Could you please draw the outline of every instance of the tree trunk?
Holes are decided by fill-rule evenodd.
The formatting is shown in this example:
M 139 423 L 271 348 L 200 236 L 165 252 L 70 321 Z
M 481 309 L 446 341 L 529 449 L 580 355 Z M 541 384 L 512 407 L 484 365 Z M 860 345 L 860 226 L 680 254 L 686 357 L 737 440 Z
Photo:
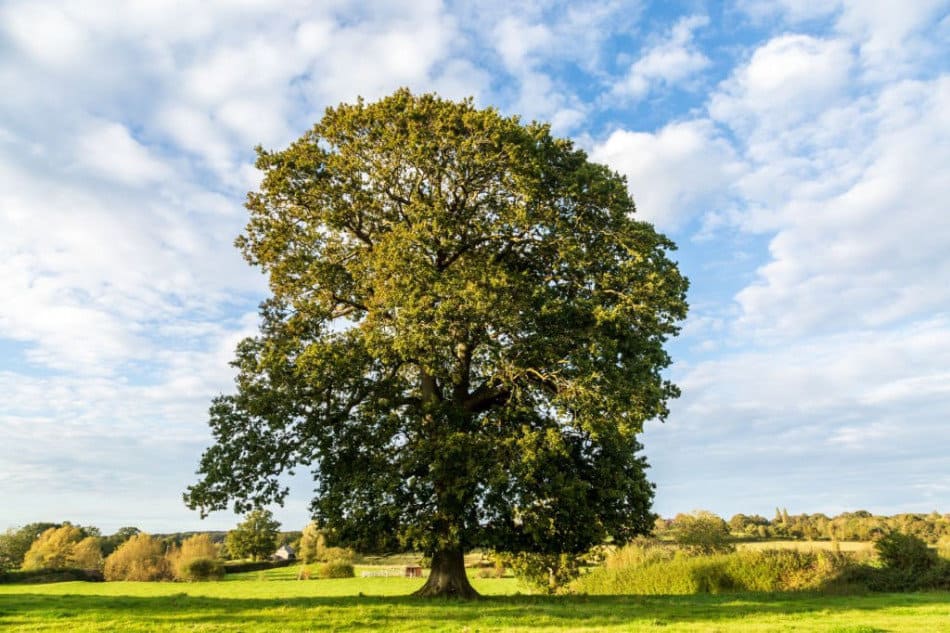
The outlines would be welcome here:
M 462 549 L 452 549 L 436 552 L 433 557 L 430 573 L 425 584 L 411 595 L 423 597 L 450 597 L 464 599 L 474 599 L 480 596 L 471 585 L 468 579 L 464 565 L 464 558 Z

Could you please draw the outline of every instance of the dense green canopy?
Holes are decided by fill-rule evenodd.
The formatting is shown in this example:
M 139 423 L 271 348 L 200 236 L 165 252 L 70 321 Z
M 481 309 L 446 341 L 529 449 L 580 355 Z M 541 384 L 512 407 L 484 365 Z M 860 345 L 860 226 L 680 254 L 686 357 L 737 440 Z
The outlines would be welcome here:
M 623 179 L 535 122 L 527 125 L 492 110 L 401 90 L 379 102 L 332 107 L 312 130 L 284 151 L 259 151 L 258 166 L 265 174 L 260 190 L 248 195 L 250 222 L 237 242 L 248 261 L 267 272 L 273 296 L 262 305 L 260 335 L 239 344 L 237 392 L 214 400 L 210 421 L 216 442 L 201 458 L 201 480 L 185 494 L 189 505 L 207 511 L 233 504 L 238 511 L 285 498 L 279 475 L 298 466 L 312 467 L 315 481 L 314 518 L 343 541 L 366 550 L 413 546 L 445 561 L 476 545 L 511 551 L 578 552 L 609 535 L 621 540 L 652 529 L 652 487 L 645 477 L 637 436 L 646 420 L 664 417 L 677 389 L 660 375 L 671 361 L 663 346 L 685 316 L 687 283 L 666 253 L 675 246 L 648 224 L 633 220 L 634 206 Z

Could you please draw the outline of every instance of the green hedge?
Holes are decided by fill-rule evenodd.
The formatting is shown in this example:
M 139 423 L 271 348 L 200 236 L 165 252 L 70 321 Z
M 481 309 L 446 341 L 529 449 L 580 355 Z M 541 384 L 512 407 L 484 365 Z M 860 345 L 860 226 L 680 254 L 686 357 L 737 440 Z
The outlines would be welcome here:
M 241 562 L 226 562 L 224 565 L 224 573 L 229 574 L 258 571 L 289 566 L 299 563 L 295 560 L 278 560 L 276 561 L 263 561 Z
M 204 581 L 221 579 L 225 575 L 225 570 L 223 562 L 219 560 L 208 558 L 198 558 L 189 561 L 182 566 L 181 571 L 181 579 L 188 581 Z
M 335 578 L 350 578 L 356 576 L 353 565 L 344 561 L 331 561 L 320 565 L 317 567 L 317 576 L 324 579 Z

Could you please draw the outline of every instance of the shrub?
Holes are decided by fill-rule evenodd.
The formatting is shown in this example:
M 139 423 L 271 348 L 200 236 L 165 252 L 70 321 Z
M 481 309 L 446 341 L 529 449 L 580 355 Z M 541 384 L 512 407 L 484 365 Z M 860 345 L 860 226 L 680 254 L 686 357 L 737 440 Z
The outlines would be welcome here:
M 43 584 L 59 582 L 86 581 L 93 582 L 100 582 L 104 580 L 102 572 L 95 570 L 90 570 L 70 568 L 44 569 L 25 571 L 16 571 L 0 572 L 0 584 Z
M 740 591 L 787 591 L 820 589 L 838 581 L 842 573 L 852 565 L 845 555 L 826 552 L 801 552 L 789 550 L 769 550 L 693 556 L 638 545 L 625 547 L 608 559 L 608 565 L 580 578 L 571 585 L 571 591 L 593 594 L 675 595 Z
M 950 560 L 950 535 L 945 535 L 938 540 L 937 547 L 938 555 L 942 558 Z
M 193 580 L 186 570 L 193 561 L 200 560 L 215 560 L 219 558 L 219 548 L 212 540 L 209 534 L 196 534 L 183 541 L 180 547 L 169 550 L 166 555 L 171 570 L 176 579 L 183 580 Z M 221 574 L 225 573 L 221 565 Z
M 916 536 L 895 531 L 891 531 L 877 539 L 875 543 L 875 549 L 881 562 L 884 567 L 914 573 L 926 572 L 937 564 L 937 556 L 935 552 L 931 551 L 925 542 Z
M 874 543 L 881 566 L 880 568 L 865 565 L 859 566 L 851 571 L 848 576 L 848 581 L 862 585 L 871 591 L 894 592 L 941 589 L 950 589 L 950 562 L 940 559 L 937 554 L 929 549 L 924 541 L 915 536 L 893 531 L 882 536 Z
M 320 553 L 318 561 L 330 563 L 332 562 L 351 563 L 355 560 L 355 553 L 352 549 L 337 547 L 324 547 Z
M 351 578 L 355 576 L 354 566 L 350 563 L 339 560 L 322 563 L 317 569 L 317 577 L 326 579 L 333 578 Z
M 178 577 L 182 580 L 191 581 L 198 581 L 219 580 L 225 575 L 223 562 L 217 559 L 209 558 L 192 558 L 181 566 Z
M 561 590 L 579 575 L 580 571 L 577 557 L 571 554 L 542 554 L 522 552 L 510 555 L 508 562 L 515 575 L 525 584 L 534 589 L 549 593 L 555 593 Z
M 106 580 L 154 581 L 168 579 L 172 576 L 170 564 L 163 554 L 161 544 L 146 533 L 141 533 L 132 537 L 121 545 L 106 559 L 104 567 L 104 575 Z
M 663 561 L 672 559 L 676 550 L 667 546 L 656 540 L 640 537 L 624 546 L 608 553 L 604 560 L 604 566 L 609 569 L 618 569 L 644 566 L 649 563 Z

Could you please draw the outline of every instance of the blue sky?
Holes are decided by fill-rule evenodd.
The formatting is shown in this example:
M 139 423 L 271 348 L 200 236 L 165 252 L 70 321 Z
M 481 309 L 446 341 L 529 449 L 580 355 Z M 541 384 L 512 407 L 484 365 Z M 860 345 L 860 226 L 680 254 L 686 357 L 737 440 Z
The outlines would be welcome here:
M 800 0 L 711 2 L 405 2 L 9 0 L 0 4 L 0 501 L 0 528 L 41 520 L 69 520 L 110 530 L 129 524 L 153 531 L 230 528 L 237 517 L 221 512 L 202 522 L 180 502 L 209 438 L 205 415 L 211 396 L 231 390 L 233 345 L 256 330 L 256 305 L 265 295 L 264 279 L 231 246 L 245 221 L 243 196 L 258 183 L 252 147 L 282 148 L 308 128 L 329 104 L 383 96 L 402 86 L 455 98 L 473 95 L 478 104 L 544 121 L 626 177 L 640 214 L 679 243 L 675 257 L 691 280 L 691 315 L 671 348 L 676 361 L 669 373 L 684 391 L 665 424 L 648 423 L 644 439 L 662 515 L 705 507 L 718 513 L 791 511 L 950 512 L 950 115 L 950 3 L 943 1 Z M 299 477 L 288 505 L 276 513 L 289 530 L 305 525 L 310 487 Z

